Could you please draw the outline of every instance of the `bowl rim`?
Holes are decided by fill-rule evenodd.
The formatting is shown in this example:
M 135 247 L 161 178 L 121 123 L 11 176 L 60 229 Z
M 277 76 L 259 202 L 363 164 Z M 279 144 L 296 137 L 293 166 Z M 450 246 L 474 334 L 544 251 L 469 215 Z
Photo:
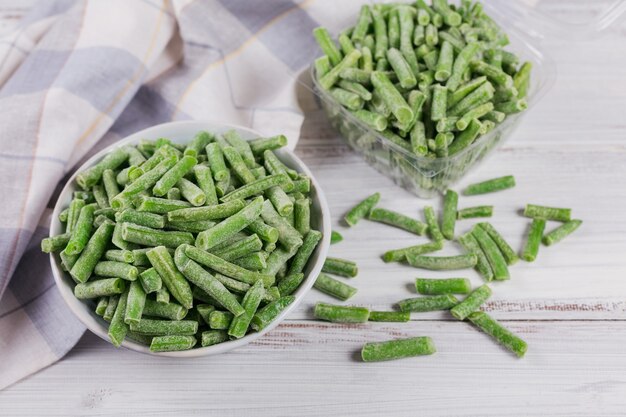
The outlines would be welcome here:
M 127 337 L 120 345 L 126 349 L 155 356 L 186 358 L 207 356 L 226 352 L 251 343 L 273 329 L 285 319 L 287 315 L 297 307 L 313 285 L 321 270 L 330 245 L 331 220 L 329 207 L 322 188 L 310 170 L 295 154 L 293 150 L 284 147 L 276 151 L 280 159 L 282 154 L 286 154 L 296 166 L 296 170 L 310 177 L 313 201 L 318 200 L 321 216 L 319 224 L 322 234 L 322 239 L 316 249 L 319 258 L 294 294 L 295 300 L 286 308 L 266 327 L 260 331 L 250 333 L 239 339 L 231 340 L 211 346 L 193 348 L 185 351 L 163 352 L 151 352 L 149 347 L 138 343 Z M 247 127 L 213 121 L 190 120 L 169 122 L 153 126 L 131 134 L 102 149 L 85 161 L 65 183 L 55 203 L 50 223 L 50 236 L 62 233 L 58 216 L 70 194 L 78 188 L 75 179 L 78 173 L 93 165 L 113 150 L 126 145 L 138 143 L 142 139 L 164 137 L 169 136 L 159 133 L 169 129 L 197 131 L 203 130 L 216 131 L 236 130 L 247 140 L 253 137 L 264 137 L 259 133 Z M 57 254 L 50 253 L 50 262 L 56 286 L 69 309 L 92 332 L 109 344 L 108 330 L 102 319 L 93 312 L 86 303 L 76 298 L 69 284 L 70 277 L 61 269 Z

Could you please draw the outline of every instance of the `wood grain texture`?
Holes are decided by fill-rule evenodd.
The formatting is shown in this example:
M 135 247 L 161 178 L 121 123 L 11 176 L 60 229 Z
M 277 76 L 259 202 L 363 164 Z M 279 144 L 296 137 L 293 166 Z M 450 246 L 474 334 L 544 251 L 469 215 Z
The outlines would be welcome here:
M 518 131 L 488 161 L 454 188 L 499 175 L 514 174 L 519 184 L 515 189 L 487 196 L 461 197 L 460 206 L 495 204 L 494 224 L 517 250 L 522 247 L 528 222 L 518 212 L 527 202 L 572 207 L 576 216 L 585 222 L 576 234 L 551 248 L 542 247 L 535 263 L 515 265 L 510 282 L 494 283 L 494 295 L 485 308 L 529 342 L 528 356 L 519 361 L 471 326 L 451 320 L 447 313 L 415 314 L 410 324 L 341 326 L 311 321 L 311 308 L 316 301 L 332 299 L 313 290 L 287 321 L 251 346 L 217 357 L 178 361 L 119 351 L 88 333 L 66 359 L 0 393 L 0 415 L 15 416 L 144 415 L 297 416 L 559 416 L 623 416 L 626 409 L 626 191 L 626 151 L 624 110 L 626 106 L 626 56 L 622 53 L 626 39 L 626 19 L 622 19 L 600 37 L 577 43 L 556 36 L 541 40 L 542 46 L 557 64 L 558 77 L 553 89 L 526 116 Z M 426 201 L 415 198 L 369 167 L 334 133 L 313 96 L 302 92 L 301 101 L 306 117 L 297 151 L 324 187 L 333 216 L 333 223 L 346 239 L 331 249 L 332 255 L 357 260 L 361 274 L 349 282 L 360 290 L 351 301 L 380 309 L 391 308 L 397 300 L 414 295 L 413 281 L 416 276 L 450 276 L 382 262 L 379 257 L 385 250 L 420 243 L 423 239 L 383 225 L 365 222 L 350 230 L 339 224 L 343 213 L 366 194 L 382 191 L 381 206 L 417 217 Z M 356 355 L 363 342 L 426 334 L 434 338 L 439 353 L 431 357 L 376 364 L 359 363 Z M 562 20 L 586 18 L 582 1 L 540 1 L 540 9 Z M 0 29 L 9 27 L 31 2 L 0 0 Z M 457 230 L 469 229 L 474 221 L 461 221 Z M 473 272 L 466 274 L 476 286 L 482 281 Z M 453 244 L 449 244 L 447 254 L 460 250 Z
M 45 415 L 51 417 L 121 415 L 144 416 L 166 415 L 273 416 L 447 416 L 621 416 L 626 408 L 626 322 L 620 321 L 598 324 L 594 322 L 507 322 L 508 326 L 527 340 L 530 346 L 527 356 L 520 361 L 468 324 L 459 322 L 412 322 L 408 324 L 375 324 L 344 326 L 313 322 L 290 321 L 253 344 L 220 356 L 187 360 L 156 358 L 116 349 L 88 334 L 64 361 L 32 378 L 37 384 L 27 381 L 0 394 L 0 410 L 11 416 Z M 431 335 L 439 351 L 435 355 L 397 361 L 365 364 L 358 362 L 358 353 L 363 343 L 417 335 Z

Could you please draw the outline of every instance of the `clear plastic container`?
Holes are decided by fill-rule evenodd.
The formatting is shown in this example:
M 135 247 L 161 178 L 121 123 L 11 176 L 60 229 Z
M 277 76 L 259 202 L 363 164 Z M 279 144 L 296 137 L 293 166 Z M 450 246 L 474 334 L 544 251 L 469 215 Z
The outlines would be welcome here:
M 599 9 L 590 21 L 558 22 L 550 17 L 550 7 L 556 7 L 556 0 L 526 0 L 522 1 L 483 1 L 485 11 L 508 33 L 510 44 L 505 48 L 519 55 L 521 61 L 531 61 L 533 65 L 530 88 L 527 96 L 528 110 L 509 116 L 488 134 L 480 136 L 473 144 L 453 156 L 434 159 L 415 155 L 395 144 L 356 118 L 319 85 L 311 65 L 310 72 L 314 90 L 333 127 L 338 131 L 353 149 L 361 154 L 370 165 L 402 187 L 422 198 L 430 198 L 452 185 L 477 166 L 498 146 L 510 137 L 524 117 L 551 88 L 557 75 L 554 63 L 544 52 L 541 45 L 542 33 L 541 28 L 549 27 L 555 32 L 561 31 L 564 36 L 570 30 L 591 34 L 605 30 L 626 8 L 625 1 L 601 1 L 607 10 Z M 342 26 L 335 26 L 344 28 L 352 24 L 356 18 L 356 14 Z M 595 2 L 587 1 L 587 8 Z

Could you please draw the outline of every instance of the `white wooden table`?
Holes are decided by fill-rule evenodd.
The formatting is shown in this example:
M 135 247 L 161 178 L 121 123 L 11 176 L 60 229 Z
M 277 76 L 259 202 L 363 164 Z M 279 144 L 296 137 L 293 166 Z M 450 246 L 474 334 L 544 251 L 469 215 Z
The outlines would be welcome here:
M 409 324 L 386 323 L 345 326 L 312 321 L 311 308 L 317 300 L 332 301 L 313 289 L 295 313 L 278 328 L 251 345 L 221 356 L 180 361 L 119 351 L 88 332 L 64 360 L 0 393 L 1 416 L 160 415 L 279 416 L 529 416 L 626 416 L 626 22 L 624 18 L 602 38 L 581 43 L 553 40 L 543 43 L 558 65 L 558 81 L 542 102 L 528 114 L 520 130 L 488 162 L 458 185 L 512 173 L 519 182 L 515 190 L 482 197 L 461 198 L 460 206 L 488 203 L 496 205 L 494 223 L 516 248 L 521 248 L 528 221 L 517 213 L 527 202 L 570 207 L 585 223 L 576 234 L 554 247 L 541 249 L 537 262 L 514 266 L 510 282 L 493 284 L 494 296 L 485 308 L 529 342 L 529 353 L 520 361 L 468 324 L 459 322 L 442 313 L 415 315 Z M 407 233 L 367 221 L 350 230 L 339 226 L 339 219 L 352 204 L 373 191 L 382 191 L 381 205 L 414 216 L 426 202 L 413 197 L 365 164 L 333 131 L 314 102 L 304 103 L 307 117 L 297 151 L 322 184 L 330 204 L 334 224 L 344 235 L 346 241 L 332 247 L 331 254 L 357 261 L 361 272 L 351 283 L 360 289 L 351 302 L 388 310 L 396 300 L 412 296 L 412 281 L 421 271 L 380 261 L 382 251 L 411 244 L 416 240 Z M 361 364 L 357 356 L 363 342 L 427 334 L 433 338 L 439 351 L 433 356 L 385 363 Z M 3 26 L 20 16 L 26 8 L 14 1 L 4 1 Z M 459 229 L 469 228 L 473 222 L 459 222 Z M 471 277 L 476 286 L 482 281 L 472 272 Z

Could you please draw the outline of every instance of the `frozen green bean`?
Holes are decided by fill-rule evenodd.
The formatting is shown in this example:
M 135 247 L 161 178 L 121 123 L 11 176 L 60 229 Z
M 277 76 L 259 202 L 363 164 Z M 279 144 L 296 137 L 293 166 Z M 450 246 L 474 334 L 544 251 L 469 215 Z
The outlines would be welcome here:
M 139 281 L 135 281 L 130 284 L 127 299 L 127 303 L 124 320 L 126 324 L 138 323 L 141 319 L 143 312 L 146 300 L 146 294 L 140 282 Z
M 401 311 L 410 312 L 423 312 L 443 310 L 448 310 L 454 307 L 459 301 L 451 294 L 440 295 L 410 298 L 402 300 L 397 303 Z
M 139 274 L 137 267 L 128 264 L 128 263 L 112 261 L 101 261 L 96 264 L 94 269 L 94 273 L 99 276 L 116 277 L 124 279 L 128 281 L 135 281 Z
M 528 235 L 527 240 L 523 249 L 521 256 L 522 259 L 528 262 L 533 262 L 536 258 L 545 228 L 546 222 L 545 218 L 533 218 Z
M 385 262 L 399 262 L 407 260 L 407 254 L 420 255 L 441 250 L 443 247 L 443 240 L 438 240 L 440 241 L 436 241 L 418 245 L 387 251 L 382 257 Z
M 491 217 L 493 214 L 493 206 L 476 206 L 474 207 L 470 207 L 458 210 L 457 213 L 457 218 L 458 220 L 474 218 L 478 218 Z
M 341 62 L 342 58 L 342 54 L 337 47 L 326 29 L 322 27 L 319 27 L 315 29 L 314 28 L 313 33 L 314 37 L 325 55 L 328 56 L 332 66 L 336 66 Z
M 107 169 L 114 170 L 124 163 L 128 158 L 128 154 L 124 148 L 117 148 L 103 158 L 100 162 L 88 169 L 78 174 L 75 181 L 84 189 L 87 189 L 95 185 L 101 179 L 103 172 Z
M 499 343 L 519 357 L 523 357 L 527 350 L 527 346 L 526 342 L 504 327 L 485 312 L 480 311 L 472 313 L 468 317 L 468 319 L 481 330 L 489 335 Z
M 455 270 L 475 267 L 477 260 L 476 254 L 469 254 L 450 256 L 435 257 L 431 256 L 415 255 L 412 253 L 407 253 L 406 256 L 408 263 L 413 267 L 431 270 Z
M 92 229 L 92 224 L 94 221 L 94 213 L 96 206 L 95 204 L 89 204 L 82 207 L 73 231 L 71 233 L 71 237 L 65 248 L 65 252 L 69 255 L 77 255 L 81 253 L 87 244 L 91 235 Z
M 58 252 L 64 249 L 67 245 L 70 239 L 71 235 L 70 233 L 66 233 L 42 239 L 41 244 L 41 250 L 46 253 Z
M 315 288 L 327 294 L 343 301 L 347 300 L 356 294 L 357 289 L 334 278 L 324 273 L 320 273 L 314 284 L 314 288 Z
M 250 204 L 211 228 L 199 233 L 195 241 L 197 246 L 203 250 L 207 250 L 215 246 L 220 242 L 245 228 L 261 214 L 261 210 L 263 206 L 263 197 L 256 197 Z
M 416 289 L 419 294 L 426 295 L 458 294 L 468 294 L 471 290 L 471 284 L 468 278 L 453 278 L 437 279 L 417 278 L 415 282 Z
M 424 206 L 423 210 L 427 226 L 428 226 L 428 231 L 431 238 L 436 241 L 443 241 L 444 237 L 440 230 L 434 209 L 432 206 Z
M 370 311 L 368 321 L 383 322 L 408 322 L 410 319 L 410 312 L 399 311 Z
M 162 336 L 178 335 L 185 336 L 191 336 L 196 334 L 198 329 L 198 322 L 190 320 L 182 320 L 176 321 L 147 319 L 143 318 L 139 322 L 130 324 L 130 330 L 141 335 Z
M 476 225 L 471 232 L 479 244 L 489 263 L 493 272 L 493 276 L 495 280 L 506 280 L 510 278 L 510 275 L 505 258 L 495 242 L 484 229 Z
M 400 123 L 405 124 L 409 123 L 412 119 L 414 115 L 412 110 L 403 97 L 384 73 L 376 71 L 371 73 L 371 82 L 380 95 L 382 99 Z
M 400 228 L 419 235 L 424 235 L 429 227 L 426 224 L 402 214 L 389 210 L 381 208 L 373 208 L 369 213 L 368 219 L 374 221 L 383 223 Z
M 125 291 L 126 287 L 124 280 L 117 278 L 109 278 L 107 279 L 102 279 L 94 281 L 77 284 L 74 288 L 74 295 L 79 299 L 91 299 L 120 294 Z
M 343 236 L 338 232 L 333 230 L 332 232 L 331 230 L 331 236 L 330 243 L 333 244 L 341 242 L 343 240 Z
M 265 292 L 262 282 L 257 281 L 246 293 L 241 304 L 244 310 L 244 311 L 241 315 L 235 316 L 230 325 L 228 331 L 229 336 L 238 339 L 245 335 L 250 325 L 250 323 L 260 304 L 262 298 Z
M 369 215 L 371 211 L 376 205 L 380 199 L 380 193 L 374 193 L 359 203 L 351 209 L 344 217 L 345 222 L 350 226 L 354 226 L 361 219 Z
M 121 230 L 122 237 L 125 241 L 135 243 L 146 246 L 165 246 L 171 248 L 175 248 L 182 244 L 194 244 L 194 239 L 192 234 L 188 232 L 174 231 L 166 231 L 154 229 L 126 222 L 121 225 L 122 232 Z
M 571 220 L 571 209 L 567 208 L 559 208 L 542 206 L 531 204 L 527 204 L 524 211 L 524 216 L 536 219 L 555 220 L 553 221 L 567 222 Z
M 209 325 L 210 329 L 225 330 L 229 329 L 234 318 L 233 314 L 229 312 L 219 311 L 214 311 L 210 313 L 209 320 Z
M 550 246 L 560 241 L 572 233 L 582 224 L 581 220 L 574 219 L 567 222 L 550 232 L 544 235 L 542 239 L 543 245 Z
M 478 183 L 472 184 L 464 189 L 463 194 L 468 196 L 488 193 L 498 191 L 504 190 L 515 186 L 515 180 L 513 175 L 496 178 Z
M 327 257 L 322 268 L 322 271 L 328 273 L 337 275 L 345 277 L 355 277 L 358 273 L 358 268 L 355 262 L 348 260 L 337 258 Z
M 150 351 L 155 352 L 162 352 L 179 351 L 188 350 L 196 346 L 197 340 L 194 336 L 188 335 L 166 335 L 164 336 L 156 336 L 151 339 L 150 347 Z
M 483 250 L 476 239 L 471 232 L 468 232 L 458 237 L 458 241 L 464 248 L 467 252 L 475 254 L 477 258 L 477 262 L 474 268 L 486 281 L 491 281 L 495 277 L 491 266 Z
M 338 323 L 362 323 L 367 322 L 369 316 L 369 311 L 366 307 L 346 306 L 341 306 L 322 303 L 315 304 L 314 315 L 317 319 Z
M 247 270 L 224 260 L 212 254 L 195 247 L 188 245 L 183 246 L 186 255 L 194 261 L 211 269 L 217 272 L 227 276 L 249 284 L 254 284 L 257 280 L 262 280 L 266 288 L 270 286 L 275 280 L 273 276 Z
M 477 120 L 473 119 L 469 124 L 467 128 L 460 133 L 448 147 L 448 155 L 451 156 L 461 151 L 471 145 L 478 136 L 483 125 Z
M 97 263 L 104 253 L 113 233 L 113 229 L 114 227 L 112 222 L 106 222 L 101 225 L 89 239 L 85 248 L 81 251 L 80 255 L 73 265 L 70 270 L 70 274 L 77 282 L 82 283 L 86 282 L 91 275 Z M 61 254 L 65 253 L 69 256 L 73 256 L 64 251 Z
M 442 223 L 441 232 L 444 237 L 449 240 L 453 240 L 454 236 L 455 225 L 457 216 L 458 195 L 455 191 L 448 189 L 445 194 L 444 199 L 444 203 L 442 219 Z
M 162 280 L 160 276 L 157 271 L 153 268 L 149 268 L 139 274 L 139 280 L 145 292 L 149 294 L 156 292 L 160 290 L 162 286 Z
M 193 183 L 185 178 L 180 178 L 176 184 L 177 187 L 180 191 L 181 196 L 191 204 L 191 205 L 196 207 L 201 206 L 206 202 L 206 196 L 203 190 Z
M 127 302 L 128 291 L 127 291 L 120 295 L 117 303 L 111 303 L 111 299 L 109 299 L 109 305 L 115 305 L 114 313 L 111 317 L 108 332 L 108 336 L 112 344 L 116 347 L 120 346 L 125 338 L 129 330 L 129 326 L 124 321 Z M 107 320 L 107 312 L 105 312 L 104 319 Z
M 495 242 L 506 261 L 507 265 L 512 265 L 516 263 L 519 259 L 518 255 L 515 252 L 498 231 L 491 224 L 486 222 L 478 223 L 478 226 L 485 230 L 491 239 Z
M 361 357 L 364 362 L 373 362 L 400 359 L 417 356 L 434 354 L 436 351 L 435 345 L 430 337 L 413 337 L 415 338 L 398 339 L 382 342 L 369 342 L 364 345 L 361 351 Z
M 190 222 L 212 220 L 218 220 L 227 218 L 242 210 L 245 206 L 244 200 L 240 199 L 236 199 L 225 203 L 202 207 L 197 207 L 185 208 L 169 211 L 166 216 L 168 222 Z
M 102 317 L 105 321 L 110 322 L 116 310 L 120 297 L 119 295 L 112 295 L 114 296 L 109 296 L 108 299 L 107 306 L 104 313 Z
M 193 305 L 193 297 L 190 285 L 182 274 L 178 271 L 170 254 L 165 246 L 158 246 L 148 251 L 146 254 L 151 264 L 161 277 L 163 284 L 175 299 L 185 308 L 190 309 Z
M 165 227 L 165 216 L 148 212 L 137 211 L 132 209 L 125 209 L 120 211 L 115 214 L 115 218 L 116 222 L 126 222 L 155 229 L 161 229 Z
M 201 337 L 201 346 L 204 347 L 210 346 L 224 342 L 230 339 L 227 332 L 223 330 L 210 330 L 202 332 Z
M 279 292 L 281 296 L 287 296 L 292 294 L 300 285 L 304 279 L 304 275 L 305 274 L 301 273 L 294 274 L 288 275 L 281 279 L 277 285 Z

